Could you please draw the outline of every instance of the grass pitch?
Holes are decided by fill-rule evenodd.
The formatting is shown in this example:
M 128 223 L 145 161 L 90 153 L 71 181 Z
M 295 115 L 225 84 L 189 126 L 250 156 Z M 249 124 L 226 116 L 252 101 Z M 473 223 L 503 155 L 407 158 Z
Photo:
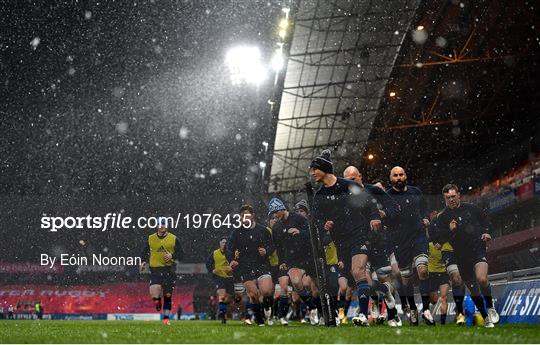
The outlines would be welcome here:
M 452 324 L 432 327 L 425 326 L 413 327 L 406 325 L 400 328 L 391 328 L 387 326 L 373 326 L 362 328 L 346 325 L 336 328 L 317 327 L 293 322 L 287 327 L 277 325 L 270 327 L 245 326 L 238 322 L 232 321 L 225 325 L 212 321 L 172 321 L 171 325 L 166 326 L 156 321 L 92 321 L 8 320 L 0 322 L 0 343 L 536 343 L 540 341 L 540 326 L 530 325 L 499 325 L 492 329 L 486 329 L 482 327 L 459 327 Z

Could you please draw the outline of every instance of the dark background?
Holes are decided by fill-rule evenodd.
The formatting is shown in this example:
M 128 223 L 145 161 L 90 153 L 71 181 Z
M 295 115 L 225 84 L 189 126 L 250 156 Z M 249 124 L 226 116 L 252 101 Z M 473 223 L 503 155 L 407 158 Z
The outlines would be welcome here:
M 132 217 L 211 212 L 225 214 L 236 211 L 242 203 L 242 194 L 248 169 L 257 163 L 262 141 L 270 141 L 268 99 L 271 94 L 271 77 L 257 88 L 249 86 L 232 87 L 225 61 L 226 50 L 237 45 L 257 45 L 267 62 L 274 46 L 276 19 L 281 9 L 278 1 L 5 1 L 1 3 L 0 70 L 2 81 L 0 88 L 0 235 L 0 261 L 28 261 L 37 263 L 41 252 L 51 253 L 59 248 L 80 253 L 107 251 L 108 255 L 138 255 L 149 229 L 99 231 L 75 229 L 51 233 L 38 228 L 42 214 L 65 216 L 103 216 L 107 213 L 123 211 Z M 186 262 L 202 262 L 226 230 L 207 229 L 204 233 L 183 229 L 177 233 L 186 244 Z

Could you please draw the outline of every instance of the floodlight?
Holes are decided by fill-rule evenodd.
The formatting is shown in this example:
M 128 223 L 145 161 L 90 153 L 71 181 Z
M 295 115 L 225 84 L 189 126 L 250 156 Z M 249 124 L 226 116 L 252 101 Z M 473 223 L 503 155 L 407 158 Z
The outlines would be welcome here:
M 266 77 L 266 71 L 261 61 L 261 53 L 257 47 L 246 47 L 242 46 L 240 47 L 236 47 L 229 50 L 226 56 L 226 63 L 229 69 L 231 76 L 231 81 L 234 86 L 243 83 L 259 85 Z

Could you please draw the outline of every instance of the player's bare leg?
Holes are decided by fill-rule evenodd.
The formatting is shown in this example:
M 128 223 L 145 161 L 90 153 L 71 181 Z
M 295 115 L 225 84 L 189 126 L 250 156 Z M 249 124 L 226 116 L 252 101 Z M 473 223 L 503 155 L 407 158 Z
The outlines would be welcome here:
M 263 303 L 262 307 L 264 312 L 265 318 L 268 324 L 269 325 L 273 325 L 273 321 L 271 319 L 271 311 L 273 303 L 273 291 L 274 285 L 272 279 L 270 275 L 263 275 L 257 279 L 257 283 L 260 294 L 260 300 L 261 298 Z
M 279 279 L 278 277 L 278 281 L 274 286 L 273 301 L 272 312 L 272 318 L 277 320 L 278 318 L 279 320 L 280 310 L 280 306 L 279 304 L 282 293 L 281 292 L 283 291 L 279 283 Z M 289 291 L 285 290 L 284 295 L 286 299 L 286 300 L 288 306 L 288 292 Z
M 154 303 L 156 311 L 161 312 L 162 306 L 162 286 L 158 284 L 152 284 L 154 285 L 150 285 L 149 290 L 150 295 Z
M 449 274 L 452 287 L 452 292 L 455 303 L 456 309 L 456 317 L 455 321 L 457 325 L 465 325 L 465 318 L 463 308 L 463 302 L 465 293 L 465 289 L 463 281 L 456 265 L 451 265 L 446 268 Z
M 275 297 L 279 299 L 277 315 L 281 324 L 285 326 L 288 325 L 287 314 L 289 307 L 288 289 L 289 287 L 289 276 L 283 276 L 278 279 L 280 288 L 280 292 L 279 296 Z
M 487 310 L 484 303 L 484 299 L 481 293 L 480 287 L 476 281 L 465 281 L 465 285 L 469 290 L 471 294 L 471 298 L 475 304 L 476 308 L 480 313 L 484 321 L 484 326 L 487 328 L 493 328 L 494 324 L 493 323 L 488 316 Z
M 446 319 L 448 307 L 448 300 L 449 284 L 443 284 L 438 287 L 438 291 L 430 291 L 430 301 L 434 306 L 433 311 L 433 315 L 436 315 L 439 310 L 441 315 L 440 320 L 441 325 L 444 325 L 446 323 Z
M 359 311 L 358 315 L 353 318 L 353 322 L 357 325 L 364 326 L 368 326 L 369 324 L 367 317 L 369 310 L 368 306 L 369 302 L 370 288 L 366 279 L 366 266 L 368 257 L 364 254 L 357 254 L 352 257 L 351 262 L 351 273 L 356 283 L 358 293 L 359 307 Z
M 303 282 L 304 287 L 309 287 L 311 293 L 314 309 L 316 311 L 317 315 L 316 319 L 318 319 L 318 325 L 324 325 L 325 321 L 323 317 L 322 310 L 322 304 L 319 287 L 318 286 L 316 280 L 311 278 L 310 276 L 305 275 L 302 279 L 302 284 Z M 312 320 L 313 324 L 317 320 Z
M 409 316 L 410 324 L 414 326 L 418 326 L 418 312 L 416 304 L 414 297 L 414 291 L 413 282 L 414 278 L 411 266 L 400 270 L 401 278 L 401 288 L 400 295 L 403 294 L 402 301 L 402 306 L 403 308 L 403 300 L 407 301 L 405 307 L 409 310 Z M 404 313 L 406 313 L 406 309 L 403 309 Z
M 422 318 L 426 324 L 432 326 L 436 324 L 431 314 L 429 306 L 430 302 L 429 291 L 429 276 L 427 264 L 427 256 L 418 256 L 415 260 L 416 268 L 419 284 L 418 284 L 422 300 Z
M 298 268 L 292 268 L 288 270 L 288 275 L 292 286 L 294 291 L 296 291 L 309 309 L 310 322 L 314 325 L 319 323 L 317 310 L 313 301 L 313 294 L 311 290 L 311 281 L 309 277 L 305 275 L 305 270 Z
M 448 310 L 448 296 L 449 288 L 450 288 L 449 284 L 443 284 L 439 286 L 440 293 L 438 301 L 438 302 L 440 306 L 441 321 L 441 325 L 446 323 L 446 317 Z
M 164 291 L 163 298 L 163 314 L 164 316 L 163 323 L 168 325 L 170 322 L 169 316 L 172 308 L 172 288 L 171 291 Z
M 482 294 L 486 303 L 486 306 L 488 310 L 488 314 L 491 322 L 495 324 L 499 322 L 499 316 L 494 306 L 492 294 L 491 286 L 488 279 L 488 262 L 478 262 L 474 267 L 475 274 L 476 280 L 478 283 Z
M 245 285 L 247 295 L 251 302 L 253 307 L 253 312 L 255 316 L 255 321 L 259 326 L 264 325 L 264 321 L 263 312 L 261 306 L 260 299 L 261 295 L 257 285 L 257 281 L 255 280 L 244 281 L 244 287 Z
M 379 318 L 380 314 L 380 310 L 378 304 L 378 295 L 376 292 L 374 296 L 374 291 L 371 291 L 369 301 L 369 314 L 368 318 L 369 320 L 369 316 L 373 319 L 377 320 Z M 373 285 L 373 282 L 372 273 L 370 269 L 366 268 L 366 279 L 367 283 L 370 287 L 370 289 Z
M 348 285 L 348 281 L 346 277 L 339 277 L 338 282 L 338 316 L 342 324 L 348 323 L 347 315 L 350 303 L 350 289 Z
M 399 265 L 397 261 L 394 252 L 389 255 L 391 270 L 390 278 L 388 276 L 388 280 L 394 288 L 394 292 L 398 292 L 402 306 L 402 311 L 405 315 L 408 308 L 407 299 L 402 297 L 400 292 L 402 287 L 401 280 L 401 274 L 399 269 Z M 394 319 L 397 327 L 402 327 L 402 322 L 397 312 Z
M 218 302 L 221 308 L 222 305 L 226 305 L 229 301 L 229 295 L 225 289 L 219 289 L 215 292 L 218 298 Z M 219 313 L 219 317 L 222 321 L 222 323 L 226 323 L 226 310 L 220 310 Z
M 388 293 L 385 293 L 385 301 L 387 308 L 387 315 L 388 325 L 392 327 L 401 327 L 402 323 L 397 312 L 396 306 L 396 302 L 393 295 L 395 288 L 392 284 L 392 275 L 391 270 L 389 275 L 383 274 L 377 276 L 381 284 L 383 284 L 388 288 Z

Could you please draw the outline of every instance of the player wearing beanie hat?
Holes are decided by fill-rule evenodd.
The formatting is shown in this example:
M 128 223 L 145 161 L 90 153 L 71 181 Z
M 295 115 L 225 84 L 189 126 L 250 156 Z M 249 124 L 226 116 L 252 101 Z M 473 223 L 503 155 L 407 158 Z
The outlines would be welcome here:
M 273 214 L 278 220 L 273 227 L 272 233 L 279 260 L 279 276 L 278 280 L 282 292 L 279 303 L 279 317 L 282 324 L 287 324 L 285 317 L 287 313 L 289 306 L 287 291 L 289 283 L 311 309 L 315 311 L 320 308 L 320 299 L 315 281 L 311 278 L 314 270 L 314 262 L 310 245 L 309 225 L 306 218 L 296 213 L 288 211 L 282 201 L 277 198 L 273 198 L 269 204 L 269 214 Z
M 322 151 L 321 155 L 317 157 L 311 162 L 310 167 L 311 168 L 319 169 L 320 170 L 328 174 L 333 174 L 333 164 L 331 161 L 331 151 L 327 149 Z
M 296 211 L 301 210 L 302 210 L 306 213 L 305 214 L 306 217 L 309 212 L 309 207 L 307 201 L 304 199 L 303 199 L 296 203 L 294 208 Z
M 272 215 L 273 213 L 278 212 L 284 210 L 286 210 L 286 206 L 284 204 L 279 198 L 275 197 L 270 200 L 268 208 L 268 216 Z
M 376 205 L 368 193 L 360 188 L 352 181 L 337 177 L 333 173 L 333 165 L 331 161 L 329 149 L 324 151 L 310 163 L 310 174 L 316 182 L 321 183 L 314 195 L 312 208 L 312 212 L 319 232 L 328 231 L 346 268 L 350 271 L 356 283 L 359 301 L 359 315 L 353 320 L 357 325 L 368 326 L 368 298 L 370 294 L 370 288 L 366 280 L 366 264 L 368 259 L 369 245 L 368 235 L 370 230 L 379 230 L 381 226 L 380 216 Z

